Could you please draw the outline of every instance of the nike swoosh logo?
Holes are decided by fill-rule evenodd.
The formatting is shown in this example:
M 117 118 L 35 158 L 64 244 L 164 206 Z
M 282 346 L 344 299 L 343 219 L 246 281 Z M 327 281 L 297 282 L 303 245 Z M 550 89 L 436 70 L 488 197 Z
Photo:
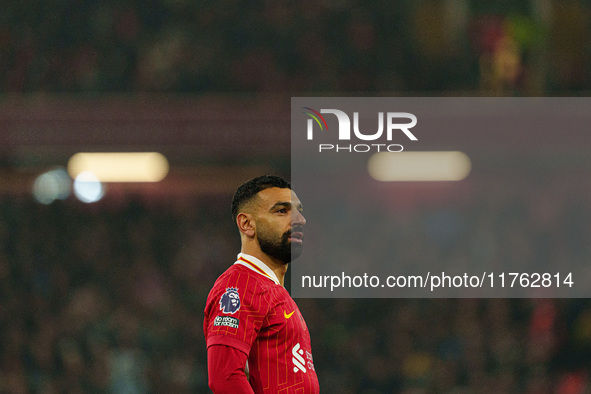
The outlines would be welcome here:
M 284 311 L 284 316 L 287 320 L 288 319 L 294 314 L 295 310 L 293 311 L 292 312 L 288 314 Z

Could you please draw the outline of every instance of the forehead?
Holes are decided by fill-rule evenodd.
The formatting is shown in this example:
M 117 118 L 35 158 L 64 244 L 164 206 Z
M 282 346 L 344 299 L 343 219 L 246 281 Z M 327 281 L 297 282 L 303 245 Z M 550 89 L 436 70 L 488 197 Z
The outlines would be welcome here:
M 263 205 L 267 206 L 271 206 L 279 202 L 290 202 L 295 205 L 299 205 L 300 202 L 296 194 L 291 189 L 285 188 L 280 188 L 274 187 L 263 190 L 258 193 L 258 196 Z

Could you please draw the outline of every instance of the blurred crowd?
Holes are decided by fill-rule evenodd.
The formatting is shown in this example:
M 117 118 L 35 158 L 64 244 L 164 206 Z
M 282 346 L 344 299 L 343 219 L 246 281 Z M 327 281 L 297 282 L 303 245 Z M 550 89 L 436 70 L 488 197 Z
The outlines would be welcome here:
M 223 198 L 201 197 L 184 201 L 154 202 L 138 196 L 125 199 L 109 199 L 90 205 L 70 201 L 41 205 L 28 198 L 3 197 L 0 206 L 0 393 L 208 393 L 205 343 L 202 332 L 203 312 L 206 296 L 216 277 L 234 261 L 239 248 L 239 238 L 232 223 L 227 202 Z M 309 326 L 322 391 L 328 393 L 481 393 L 582 394 L 591 391 L 591 304 L 585 299 L 301 299 L 297 300 Z M 410 220 L 423 229 L 414 233 L 427 248 L 403 242 L 391 249 L 397 262 L 408 258 L 445 260 L 458 257 L 442 251 L 430 237 L 430 217 L 452 210 L 474 240 L 486 237 L 508 259 L 525 256 L 539 241 L 540 216 L 549 217 L 539 204 L 550 203 L 560 221 L 544 220 L 543 232 L 549 237 L 561 238 L 563 231 L 586 230 L 591 209 L 589 202 L 573 207 L 572 201 L 544 197 L 535 190 L 525 199 L 508 198 L 498 186 L 494 195 L 483 193 L 468 204 L 447 204 L 416 210 Z M 544 253 L 553 256 L 562 254 L 560 242 L 548 242 Z M 524 223 L 519 240 L 503 234 L 518 222 Z M 582 242 L 576 252 L 581 261 L 589 261 L 591 249 Z M 399 235 L 409 230 L 404 222 L 391 222 L 392 232 Z M 465 247 L 474 259 L 477 251 Z M 565 215 L 571 208 L 577 215 Z M 489 223 L 479 228 L 474 223 Z
M 0 91 L 14 93 L 72 92 L 77 93 L 142 93 L 153 92 L 186 93 L 285 91 L 298 92 L 463 92 L 502 95 L 535 95 L 579 92 L 591 88 L 589 16 L 591 6 L 588 1 L 532 0 L 486 2 L 473 0 L 421 1 L 358 0 L 292 1 L 198 0 L 92 1 L 4 0 L 0 20 Z
M 45 206 L 26 200 L 4 199 L 1 204 L 0 225 L 0 393 L 165 393 L 206 392 L 206 359 L 202 329 L 204 301 L 210 286 L 224 264 L 235 259 L 236 244 L 222 229 L 230 228 L 225 210 L 218 215 L 206 205 L 198 204 L 196 210 L 188 206 L 183 211 L 159 207 L 148 209 L 136 200 L 123 205 L 90 207 L 68 203 Z

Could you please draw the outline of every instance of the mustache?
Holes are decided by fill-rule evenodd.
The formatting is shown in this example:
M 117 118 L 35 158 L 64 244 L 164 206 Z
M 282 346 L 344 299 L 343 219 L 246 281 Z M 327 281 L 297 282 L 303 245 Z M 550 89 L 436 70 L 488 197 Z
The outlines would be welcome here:
M 290 230 L 287 230 L 283 235 L 284 238 L 286 239 L 290 237 L 294 232 L 298 232 L 303 234 L 303 226 L 299 225 L 295 225 L 297 226 L 293 226 Z

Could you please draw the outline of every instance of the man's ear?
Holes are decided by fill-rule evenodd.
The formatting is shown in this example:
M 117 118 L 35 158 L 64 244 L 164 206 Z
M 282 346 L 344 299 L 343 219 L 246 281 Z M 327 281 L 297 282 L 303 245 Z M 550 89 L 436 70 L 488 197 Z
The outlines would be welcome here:
M 237 225 L 241 233 L 249 237 L 254 237 L 255 233 L 255 226 L 254 219 L 251 214 L 245 213 L 239 213 L 236 219 Z

